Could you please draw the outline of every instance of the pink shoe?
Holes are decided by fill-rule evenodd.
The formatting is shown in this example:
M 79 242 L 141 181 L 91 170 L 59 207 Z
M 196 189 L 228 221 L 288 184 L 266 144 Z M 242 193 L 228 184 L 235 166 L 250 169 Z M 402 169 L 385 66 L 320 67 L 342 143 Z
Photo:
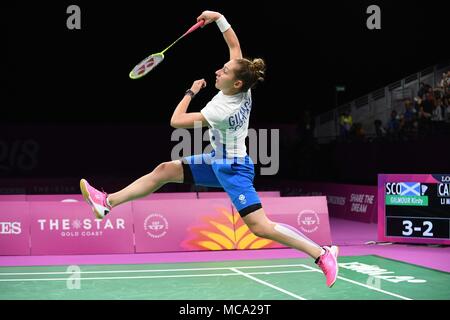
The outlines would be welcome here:
M 84 199 L 91 207 L 93 211 L 98 219 L 103 219 L 105 215 L 107 215 L 111 211 L 111 207 L 106 203 L 107 193 L 99 191 L 88 184 L 88 182 L 84 179 L 80 179 L 80 188 Z
M 332 287 L 337 279 L 338 273 L 338 267 L 337 258 L 339 250 L 337 246 L 333 246 L 329 247 L 328 246 L 324 246 L 325 253 L 319 257 L 316 263 L 321 268 L 323 272 L 326 277 L 326 283 L 328 287 Z

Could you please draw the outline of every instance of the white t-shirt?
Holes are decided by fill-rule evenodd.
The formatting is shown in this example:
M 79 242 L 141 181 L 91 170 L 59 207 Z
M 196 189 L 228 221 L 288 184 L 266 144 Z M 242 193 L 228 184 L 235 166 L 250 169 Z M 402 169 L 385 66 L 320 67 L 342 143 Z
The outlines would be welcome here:
M 248 128 L 251 108 L 252 106 L 251 91 L 250 89 L 246 92 L 242 92 L 231 96 L 225 95 L 221 91 L 200 111 L 209 123 L 209 130 L 210 142 L 216 153 L 223 148 L 224 143 L 226 146 L 226 153 L 227 157 L 244 157 L 247 155 L 246 150 L 245 139 L 248 134 Z

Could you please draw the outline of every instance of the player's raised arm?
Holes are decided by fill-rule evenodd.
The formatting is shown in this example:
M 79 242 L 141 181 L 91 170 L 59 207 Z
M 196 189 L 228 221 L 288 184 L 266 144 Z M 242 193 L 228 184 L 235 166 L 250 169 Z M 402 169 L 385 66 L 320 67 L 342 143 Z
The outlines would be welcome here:
M 236 34 L 232 28 L 223 15 L 217 12 L 211 11 L 204 11 L 197 19 L 196 21 L 205 20 L 205 25 L 215 21 L 223 35 L 226 42 L 229 48 L 230 54 L 230 60 L 242 58 L 242 53 L 239 41 Z
M 208 123 L 204 116 L 199 112 L 187 112 L 188 107 L 190 103 L 193 98 L 200 90 L 206 86 L 206 82 L 203 78 L 195 81 L 190 89 L 186 91 L 185 95 L 179 103 L 176 108 L 171 118 L 170 125 L 175 128 L 194 128 L 197 122 L 203 126 L 207 126 Z

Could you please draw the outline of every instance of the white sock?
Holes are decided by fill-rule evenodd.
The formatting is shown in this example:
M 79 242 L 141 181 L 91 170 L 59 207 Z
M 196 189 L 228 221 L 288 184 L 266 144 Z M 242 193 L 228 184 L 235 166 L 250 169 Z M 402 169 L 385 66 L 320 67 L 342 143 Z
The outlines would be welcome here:
M 287 236 L 297 240 L 308 244 L 312 246 L 319 247 L 321 247 L 320 246 L 307 237 L 302 233 L 298 230 L 286 224 L 281 223 L 277 223 L 274 228 L 279 232 Z M 322 251 L 324 251 L 323 249 L 322 247 Z

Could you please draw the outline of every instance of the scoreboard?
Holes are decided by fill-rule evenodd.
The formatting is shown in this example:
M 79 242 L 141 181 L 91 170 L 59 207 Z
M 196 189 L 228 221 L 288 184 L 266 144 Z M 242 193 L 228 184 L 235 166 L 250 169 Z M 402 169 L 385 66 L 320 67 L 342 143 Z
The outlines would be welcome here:
M 450 245 L 450 174 L 378 174 L 378 240 L 392 242 L 439 244 Z

